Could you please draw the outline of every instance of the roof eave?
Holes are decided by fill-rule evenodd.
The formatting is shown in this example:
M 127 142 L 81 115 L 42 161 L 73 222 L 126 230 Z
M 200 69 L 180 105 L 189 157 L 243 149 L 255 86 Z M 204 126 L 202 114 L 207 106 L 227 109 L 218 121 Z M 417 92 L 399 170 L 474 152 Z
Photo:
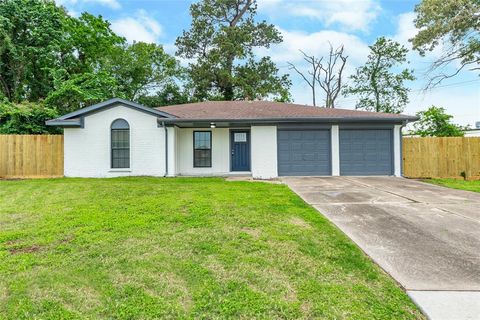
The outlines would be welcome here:
M 54 119 L 45 121 L 45 124 L 48 126 L 55 126 L 71 128 L 82 128 L 83 126 L 83 118 L 79 118 L 81 119 L 71 119 L 67 120 L 59 119 Z
M 350 117 L 339 117 L 317 118 L 310 117 L 306 118 L 276 118 L 238 119 L 216 118 L 207 118 L 203 119 L 195 118 L 178 118 L 162 119 L 163 122 L 168 123 L 198 122 L 221 122 L 244 123 L 297 123 L 301 122 L 310 123 L 316 123 L 320 122 L 325 123 L 348 123 L 369 122 L 392 123 L 398 123 L 413 122 L 418 120 L 418 117 L 405 116 L 407 117 L 384 118 L 372 117 L 364 117 L 360 118 Z
M 112 99 L 89 106 L 75 111 L 61 116 L 56 120 L 65 120 L 78 117 L 83 116 L 108 107 L 112 106 L 116 104 L 122 104 L 129 107 L 160 117 L 169 118 L 176 118 L 176 116 L 169 113 L 152 108 L 144 106 L 140 104 L 130 101 L 119 98 L 112 98 Z

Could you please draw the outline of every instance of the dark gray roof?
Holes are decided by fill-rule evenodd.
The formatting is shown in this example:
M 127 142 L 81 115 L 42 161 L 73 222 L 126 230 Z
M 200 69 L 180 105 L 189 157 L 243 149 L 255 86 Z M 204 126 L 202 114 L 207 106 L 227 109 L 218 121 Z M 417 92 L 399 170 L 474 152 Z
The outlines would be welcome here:
M 170 114 L 156 109 L 144 106 L 140 104 L 119 98 L 113 98 L 106 101 L 86 107 L 64 115 L 58 118 L 46 121 L 46 124 L 50 126 L 81 126 L 81 118 L 89 114 L 120 104 L 158 117 L 165 118 L 176 118 L 176 116 Z

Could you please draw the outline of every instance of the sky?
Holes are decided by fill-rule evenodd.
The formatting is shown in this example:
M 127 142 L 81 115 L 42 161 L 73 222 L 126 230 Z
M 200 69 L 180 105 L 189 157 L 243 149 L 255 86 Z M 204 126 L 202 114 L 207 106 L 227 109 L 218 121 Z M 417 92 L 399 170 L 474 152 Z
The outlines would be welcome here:
M 329 42 L 335 47 L 343 44 L 348 58 L 344 76 L 352 74 L 356 68 L 365 62 L 369 51 L 369 47 L 379 36 L 385 36 L 395 40 L 410 48 L 409 38 L 413 37 L 417 31 L 413 23 L 414 16 L 414 8 L 418 1 L 402 0 L 258 0 L 258 11 L 257 20 L 264 20 L 277 26 L 283 37 L 283 42 L 268 49 L 257 49 L 256 54 L 260 56 L 270 56 L 277 65 L 281 73 L 289 73 L 293 84 L 291 90 L 294 103 L 311 104 L 312 100 L 310 88 L 301 77 L 288 67 L 288 62 L 295 64 L 300 70 L 306 70 L 300 50 L 312 55 L 324 56 L 329 51 Z M 155 42 L 164 46 L 165 50 L 171 54 L 175 53 L 175 40 L 191 23 L 189 8 L 193 1 L 179 0 L 56 0 L 60 4 L 65 6 L 70 14 L 76 16 L 85 11 L 97 15 L 101 15 L 110 22 L 113 30 L 131 42 L 136 41 Z M 409 63 L 404 66 L 415 70 L 416 80 L 408 83 L 410 101 L 403 113 L 412 114 L 426 109 L 432 105 L 443 107 L 453 116 L 456 123 L 473 127 L 480 118 L 480 78 L 478 73 L 466 70 L 454 77 L 446 80 L 434 89 L 424 91 L 428 78 L 428 68 L 441 51 L 437 49 L 423 57 L 412 51 L 408 54 Z M 356 100 L 354 97 L 340 97 L 336 104 L 338 108 L 354 109 Z M 316 101 L 323 100 L 323 96 L 319 94 Z

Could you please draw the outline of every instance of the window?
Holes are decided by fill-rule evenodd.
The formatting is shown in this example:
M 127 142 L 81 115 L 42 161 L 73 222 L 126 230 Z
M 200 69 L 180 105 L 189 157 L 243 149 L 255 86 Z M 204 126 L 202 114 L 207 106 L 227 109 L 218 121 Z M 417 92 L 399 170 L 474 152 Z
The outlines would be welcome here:
M 117 119 L 112 123 L 111 128 L 111 168 L 130 168 L 130 149 L 129 126 L 128 122 L 123 119 Z
M 211 131 L 194 131 L 194 142 L 193 140 L 194 146 L 194 167 L 211 167 Z
M 234 135 L 234 142 L 247 142 L 247 133 L 245 132 L 235 132 Z

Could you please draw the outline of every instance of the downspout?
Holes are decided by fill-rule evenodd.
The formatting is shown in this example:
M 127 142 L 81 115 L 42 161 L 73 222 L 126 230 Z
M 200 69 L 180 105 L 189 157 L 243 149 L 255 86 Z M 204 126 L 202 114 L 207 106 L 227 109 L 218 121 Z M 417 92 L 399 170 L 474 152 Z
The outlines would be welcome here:
M 164 177 L 167 177 L 168 175 L 168 131 L 165 125 L 165 123 L 166 122 L 162 121 L 162 125 L 164 129 L 165 135 L 165 172 Z

